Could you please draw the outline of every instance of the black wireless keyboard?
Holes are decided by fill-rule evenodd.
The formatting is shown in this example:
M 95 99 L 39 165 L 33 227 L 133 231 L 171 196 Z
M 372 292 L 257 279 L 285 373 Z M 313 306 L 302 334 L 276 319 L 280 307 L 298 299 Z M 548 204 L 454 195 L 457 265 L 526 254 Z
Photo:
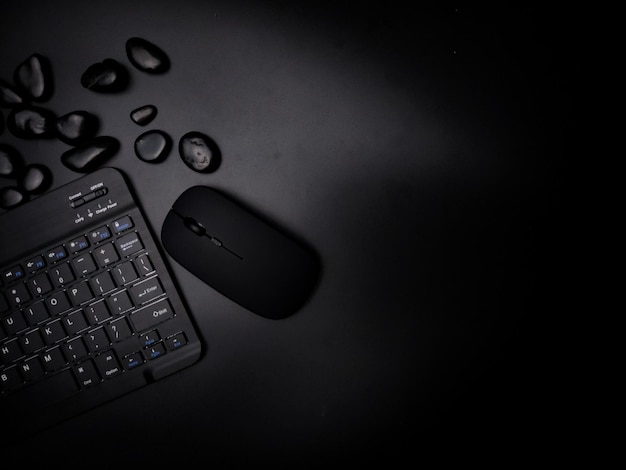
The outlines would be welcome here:
M 113 168 L 103 168 L 0 216 L 0 416 L 2 431 L 12 437 L 26 436 L 185 368 L 198 360 L 201 353 L 200 339 L 155 243 L 153 236 L 123 174 Z

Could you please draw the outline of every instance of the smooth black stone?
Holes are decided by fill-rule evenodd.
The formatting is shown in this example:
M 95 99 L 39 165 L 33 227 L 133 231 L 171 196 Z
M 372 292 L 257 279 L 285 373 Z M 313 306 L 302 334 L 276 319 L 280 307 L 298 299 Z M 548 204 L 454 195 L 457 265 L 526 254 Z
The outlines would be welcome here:
M 146 125 L 152 121 L 156 117 L 157 113 L 157 108 L 153 105 L 146 105 L 138 108 L 134 110 L 130 113 L 131 120 L 137 124 L 142 126 Z
M 0 208 L 7 210 L 9 210 L 27 201 L 29 196 L 21 188 L 15 187 L 4 187 L 0 189 Z
M 93 64 L 84 71 L 81 77 L 81 84 L 83 87 L 96 92 L 105 93 L 113 93 L 123 91 L 128 86 L 129 80 L 129 74 L 126 68 L 120 63 L 114 59 L 108 58 L 101 62 Z
M 26 166 L 23 173 L 18 182 L 20 188 L 30 194 L 40 194 L 46 191 L 50 186 L 52 182 L 52 174 L 49 168 L 44 165 L 34 163 L 36 164 L 30 164 Z
M 52 137 L 54 134 L 56 119 L 56 115 L 50 110 L 36 106 L 19 106 L 11 110 L 7 119 L 7 127 L 10 132 L 17 137 L 25 139 L 31 139 Z
M 53 81 L 51 69 L 47 58 L 39 54 L 35 53 L 19 65 L 14 72 L 14 82 L 18 88 L 28 97 L 34 101 L 40 102 L 48 100 L 51 97 L 53 89 Z
M 142 38 L 136 37 L 132 37 L 126 41 L 126 52 L 129 60 L 134 67 L 141 71 L 153 74 L 158 74 L 166 72 L 170 67 L 170 62 L 168 57 L 163 50 L 154 44 Z
M 25 100 L 17 89 L 8 83 L 0 79 L 0 107 L 11 107 L 19 105 L 25 102 Z
M 11 146 L 7 144 L 0 143 L 0 176 L 8 178 L 16 178 L 21 175 L 24 167 L 24 162 L 21 156 L 17 150 Z
M 204 134 L 196 131 L 192 131 L 183 135 L 179 141 L 179 154 L 182 160 L 188 167 L 197 172 L 208 173 L 215 171 L 219 165 L 221 160 L 221 155 L 218 146 L 211 138 Z
M 108 136 L 98 136 L 88 142 L 72 148 L 63 153 L 61 157 L 62 163 L 68 168 L 77 172 L 88 173 L 96 169 L 106 161 L 116 154 L 120 147 L 120 143 L 116 138 Z
M 160 130 L 151 130 L 142 134 L 135 140 L 134 147 L 134 151 L 138 158 L 146 162 L 153 163 L 158 163 L 164 160 L 168 155 L 171 149 L 172 142 L 170 137 L 164 132 Z
M 94 115 L 85 111 L 73 111 L 58 118 L 55 126 L 57 138 L 63 142 L 70 145 L 77 145 L 85 142 L 96 136 L 99 126 L 99 119 Z

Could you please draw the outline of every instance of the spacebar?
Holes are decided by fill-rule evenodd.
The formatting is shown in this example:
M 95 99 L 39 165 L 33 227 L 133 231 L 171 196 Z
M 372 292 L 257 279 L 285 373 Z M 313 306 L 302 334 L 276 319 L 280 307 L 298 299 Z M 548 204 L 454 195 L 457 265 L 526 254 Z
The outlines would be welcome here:
M 19 393 L 19 400 L 28 403 L 31 407 L 42 408 L 57 402 L 80 390 L 71 370 L 67 369 L 47 379 L 36 383 L 25 388 Z

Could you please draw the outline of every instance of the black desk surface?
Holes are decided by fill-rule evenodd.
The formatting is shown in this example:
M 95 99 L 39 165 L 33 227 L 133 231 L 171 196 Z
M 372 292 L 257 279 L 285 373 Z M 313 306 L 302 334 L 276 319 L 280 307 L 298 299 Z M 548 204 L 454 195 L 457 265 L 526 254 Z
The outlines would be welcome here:
M 309 303 L 288 320 L 271 321 L 252 314 L 212 290 L 170 259 L 173 271 L 206 344 L 206 354 L 194 366 L 61 425 L 10 452 L 16 456 L 87 463 L 96 452 L 101 460 L 120 463 L 124 457 L 190 464 L 189 455 L 209 463 L 247 460 L 261 462 L 364 460 L 405 456 L 416 458 L 439 443 L 472 443 L 477 450 L 524 445 L 530 428 L 541 435 L 542 411 L 551 398 L 540 351 L 550 305 L 541 299 L 544 283 L 556 260 L 545 260 L 561 180 L 556 171 L 565 155 L 569 103 L 560 44 L 568 38 L 548 11 L 507 9 L 492 11 L 422 8 L 412 12 L 398 2 L 368 7 L 361 3 L 180 1 L 38 2 L 4 2 L 0 8 L 0 78 L 11 81 L 15 67 L 35 51 L 50 59 L 55 91 L 45 106 L 60 114 L 76 110 L 91 111 L 101 119 L 100 134 L 118 138 L 122 149 L 106 164 L 122 169 L 130 178 L 153 228 L 158 232 L 170 205 L 183 190 L 198 183 L 224 189 L 317 249 L 323 264 L 321 283 Z M 211 135 L 222 151 L 222 164 L 214 174 L 194 173 L 181 162 L 175 146 L 166 161 L 152 166 L 133 154 L 134 138 L 147 129 L 162 129 L 176 141 L 193 129 Z M 68 146 L 55 139 L 24 141 L 3 130 L 0 141 L 17 147 L 28 163 L 45 163 L 53 172 L 55 188 L 80 176 L 62 165 L 59 157 Z M 81 87 L 80 77 L 85 68 L 110 56 L 127 66 L 132 76 L 128 90 L 118 95 L 101 95 Z M 141 73 L 129 65 L 123 45 L 135 35 L 159 45 L 171 59 L 171 71 L 159 77 Z M 131 122 L 129 112 L 145 103 L 157 106 L 159 115 L 144 129 Z

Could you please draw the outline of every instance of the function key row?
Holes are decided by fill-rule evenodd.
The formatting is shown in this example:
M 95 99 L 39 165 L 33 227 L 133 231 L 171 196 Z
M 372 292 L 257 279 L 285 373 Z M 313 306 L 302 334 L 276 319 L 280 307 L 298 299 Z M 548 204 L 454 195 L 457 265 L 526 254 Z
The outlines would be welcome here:
M 42 255 L 37 255 L 20 264 L 14 266 L 1 272 L 0 277 L 0 281 L 11 283 L 16 281 L 49 265 L 51 265 L 65 259 L 70 255 L 76 254 L 88 248 L 93 244 L 102 242 L 112 237 L 111 229 L 116 234 L 121 233 L 135 226 L 130 216 L 124 216 L 112 222 L 110 226 L 111 230 L 106 225 L 93 230 L 88 235 L 82 235 L 71 240 L 67 243 L 56 247 L 48 251 Z

